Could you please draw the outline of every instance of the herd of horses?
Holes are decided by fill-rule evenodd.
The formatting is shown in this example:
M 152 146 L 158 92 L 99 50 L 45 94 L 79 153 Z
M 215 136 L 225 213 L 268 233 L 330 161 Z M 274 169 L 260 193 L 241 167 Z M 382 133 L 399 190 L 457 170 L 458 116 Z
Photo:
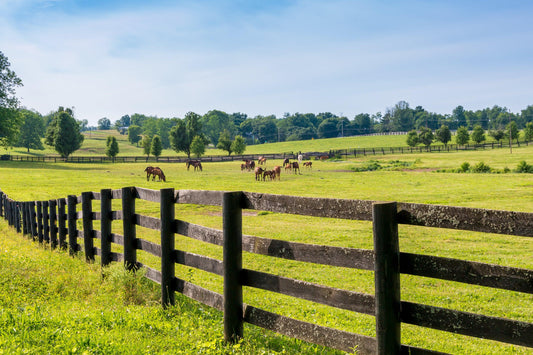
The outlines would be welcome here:
M 274 166 L 274 168 L 270 170 L 266 169 L 266 157 L 260 156 L 258 159 L 257 167 L 254 160 L 244 159 L 241 165 L 241 171 L 255 171 L 255 181 L 280 180 L 281 170 L 281 166 Z M 302 164 L 303 156 L 300 154 L 297 161 L 290 161 L 288 158 L 283 161 L 284 172 L 291 171 L 295 174 L 301 174 L 300 167 Z M 157 167 L 149 166 L 145 168 L 147 182 L 152 176 L 152 181 L 154 181 L 157 176 L 160 181 L 166 182 L 166 178 L 161 168 Z M 202 165 L 200 160 L 189 160 L 186 161 L 186 167 L 188 171 L 192 165 L 195 171 L 203 171 Z M 303 163 L 303 167 L 312 168 L 312 161 L 307 161 Z

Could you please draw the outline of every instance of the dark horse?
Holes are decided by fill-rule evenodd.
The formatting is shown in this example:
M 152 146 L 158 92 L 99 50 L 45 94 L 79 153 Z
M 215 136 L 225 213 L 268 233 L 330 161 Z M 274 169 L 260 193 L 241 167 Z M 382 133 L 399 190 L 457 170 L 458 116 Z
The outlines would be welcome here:
M 199 160 L 190 160 L 190 159 L 186 161 L 186 166 L 188 171 L 191 165 L 192 166 L 195 168 L 195 171 L 199 166 L 201 171 L 201 164 Z
M 154 167 L 150 166 L 149 166 L 147 167 L 146 167 L 144 171 L 147 173 L 147 180 L 148 182 L 150 177 L 153 173 L 153 171 Z

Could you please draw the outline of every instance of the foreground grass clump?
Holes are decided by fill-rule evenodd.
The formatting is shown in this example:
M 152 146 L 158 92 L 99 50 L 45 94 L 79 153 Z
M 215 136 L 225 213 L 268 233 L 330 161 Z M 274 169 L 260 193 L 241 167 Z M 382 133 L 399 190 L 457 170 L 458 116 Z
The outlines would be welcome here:
M 159 286 L 142 277 L 142 272 L 136 275 L 125 271 L 120 262 L 103 270 L 96 264 L 88 264 L 81 258 L 72 258 L 65 252 L 51 251 L 15 233 L 2 218 L 0 225 L 0 354 L 216 354 L 272 354 L 285 353 L 324 354 L 341 354 L 334 351 L 284 337 L 249 326 L 245 326 L 245 339 L 236 344 L 224 343 L 222 313 L 178 295 L 175 306 L 163 309 L 158 301 Z

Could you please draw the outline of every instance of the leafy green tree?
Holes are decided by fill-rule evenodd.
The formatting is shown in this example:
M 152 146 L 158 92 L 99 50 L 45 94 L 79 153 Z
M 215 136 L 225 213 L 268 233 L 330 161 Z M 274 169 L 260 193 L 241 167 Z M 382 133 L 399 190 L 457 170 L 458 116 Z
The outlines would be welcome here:
M 18 106 L 19 102 L 15 94 L 15 88 L 22 85 L 21 79 L 17 76 L 15 72 L 10 69 L 10 64 L 7 57 L 0 51 L 0 144 L 6 147 L 13 145 L 16 141 L 17 136 L 21 122 L 21 117 L 16 110 Z
M 481 142 L 485 141 L 485 132 L 481 125 L 475 125 L 471 137 L 471 138 L 476 144 L 480 144 Z
M 147 161 L 149 157 L 151 150 L 151 141 L 152 141 L 151 137 L 147 136 L 146 136 L 142 138 L 141 144 L 143 148 L 143 152 L 146 156 L 147 154 Z
M 140 126 L 136 125 L 131 125 L 128 129 L 128 139 L 130 143 L 135 144 L 138 146 L 139 141 L 141 141 L 142 137 L 140 134 L 142 133 L 142 129 Z
M 211 110 L 204 115 L 201 120 L 202 124 L 203 131 L 205 135 L 211 142 L 214 146 L 218 146 L 218 140 L 221 132 L 225 130 L 229 131 L 230 135 L 235 134 L 236 128 L 230 115 L 222 111 L 216 110 Z
M 27 148 L 28 153 L 31 149 L 44 150 L 44 147 L 42 143 L 41 139 L 44 135 L 45 130 L 44 127 L 44 122 L 42 116 L 38 113 L 30 110 L 22 109 L 20 112 L 22 119 L 22 124 L 20 127 L 20 133 L 18 139 L 17 146 Z
M 115 157 L 119 152 L 119 148 L 118 143 L 115 137 L 113 136 L 109 136 L 107 137 L 106 146 L 106 155 L 109 157 L 113 158 L 113 163 Z
M 452 119 L 455 127 L 459 127 L 464 126 L 466 127 L 467 123 L 467 121 L 465 113 L 463 106 L 457 106 L 453 111 L 452 115 Z
M 191 149 L 191 145 L 194 138 L 198 135 L 204 142 L 204 150 L 208 140 L 202 135 L 202 126 L 199 115 L 193 112 L 188 112 L 183 120 L 178 120 L 176 125 L 170 130 L 170 143 L 172 148 L 177 152 L 183 151 L 190 159 Z
M 421 127 L 420 129 L 419 138 L 420 143 L 424 144 L 426 147 L 430 146 L 433 141 L 434 137 L 433 133 L 431 129 L 425 127 Z
M 111 121 L 107 118 L 105 117 L 98 120 L 98 129 L 101 130 L 109 130 L 111 127 Z
M 151 144 L 150 153 L 157 158 L 161 155 L 162 151 L 162 145 L 161 138 L 157 135 L 155 135 L 152 139 Z
M 527 141 L 531 141 L 533 138 L 533 122 L 527 122 L 524 129 L 524 136 Z
M 446 147 L 447 143 L 451 141 L 451 132 L 448 126 L 444 125 L 442 125 L 436 132 L 436 139 L 442 143 L 443 143 Z
M 320 123 L 317 130 L 318 138 L 330 138 L 337 137 L 339 134 L 338 127 L 337 129 L 338 123 L 338 119 L 332 118 L 327 118 Z
M 489 131 L 489 135 L 495 140 L 498 142 L 502 140 L 505 136 L 505 132 L 501 129 L 497 129 L 495 130 L 491 130 Z
M 84 138 L 80 131 L 80 125 L 74 118 L 72 115 L 72 110 L 67 108 L 60 107 L 58 111 L 54 115 L 50 124 L 47 129 L 45 139 L 45 143 L 51 146 L 64 158 L 68 158 L 69 155 L 80 148 Z
M 505 129 L 505 135 L 509 140 L 509 136 L 510 137 L 518 142 L 519 136 L 519 131 L 517 125 L 515 121 L 512 121 L 508 123 Z
M 392 122 L 395 130 L 404 132 L 412 130 L 414 127 L 414 111 L 410 108 L 408 103 L 404 101 L 399 101 L 391 111 L 392 118 Z
M 205 138 L 204 138 L 200 136 L 195 136 L 192 141 L 191 144 L 190 149 L 193 154 L 198 158 L 205 153 L 205 149 L 206 143 Z
M 456 143 L 459 145 L 464 145 L 468 143 L 470 139 L 470 136 L 466 127 L 462 126 L 457 129 L 456 138 Z
M 406 142 L 408 145 L 408 146 L 412 147 L 416 146 L 419 142 L 419 138 L 418 134 L 416 130 L 412 130 L 408 132 Z
M 233 152 L 232 147 L 231 149 L 232 143 L 231 137 L 229 131 L 225 129 L 220 133 L 220 137 L 218 139 L 218 144 L 215 146 L 220 149 L 228 152 L 228 157 Z
M 231 149 L 234 153 L 239 155 L 243 153 L 246 149 L 246 142 L 244 138 L 242 136 L 238 135 L 237 135 L 231 145 Z

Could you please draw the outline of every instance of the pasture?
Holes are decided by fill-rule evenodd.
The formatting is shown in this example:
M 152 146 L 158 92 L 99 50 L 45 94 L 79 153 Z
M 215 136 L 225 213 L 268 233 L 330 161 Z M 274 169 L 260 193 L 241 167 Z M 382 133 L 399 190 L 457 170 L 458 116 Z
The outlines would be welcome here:
M 240 162 L 206 163 L 202 172 L 187 171 L 184 164 L 160 163 L 168 182 L 146 181 L 145 164 L 85 164 L 0 162 L 0 188 L 11 197 L 20 200 L 43 200 L 107 188 L 116 189 L 127 186 L 137 186 L 152 189 L 171 187 L 176 189 L 237 190 L 292 195 L 425 203 L 533 212 L 532 176 L 528 174 L 470 174 L 442 173 L 435 170 L 457 168 L 466 161 L 472 164 L 482 161 L 494 168 L 515 168 L 521 160 L 529 161 L 533 147 L 514 148 L 512 155 L 505 149 L 471 152 L 390 155 L 343 161 L 313 161 L 312 169 L 301 168 L 301 174 L 281 173 L 281 181 L 255 181 L 253 173 L 241 172 Z M 400 232 L 401 249 L 405 251 L 533 269 L 533 239 L 414 227 L 401 227 Z M 533 318 L 531 296 L 498 290 L 487 290 L 481 287 L 461 285 L 450 282 L 404 276 L 402 280 L 402 299 L 467 311 L 531 322 Z M 243 221 L 243 233 L 298 242 L 372 249 L 372 230 L 368 222 L 332 220 L 261 212 L 248 214 Z M 255 290 L 245 290 L 245 302 L 299 319 L 371 336 L 375 335 L 372 317 L 352 313 Z M 305 265 L 285 260 L 280 262 L 255 256 L 244 260 L 244 264 L 259 270 L 359 292 L 373 293 L 372 273 L 367 272 Z M 441 351 L 456 353 L 528 353 L 527 349 L 415 327 L 402 326 L 402 342 Z M 220 208 L 182 205 L 176 208 L 176 218 L 212 227 L 221 228 Z M 177 269 L 177 275 L 221 293 L 220 280 L 216 277 L 188 269 Z M 221 259 L 221 250 L 216 247 L 178 237 L 175 242 L 179 248 Z M 352 169 L 363 165 L 370 159 L 386 164 L 392 161 L 408 162 L 404 168 L 355 173 Z M 146 214 L 155 213 L 156 209 L 148 203 L 139 207 Z M 142 230 L 143 238 L 157 240 L 157 233 Z M 297 351 L 314 353 L 326 351 L 310 347 Z M 267 167 L 281 165 L 281 161 L 267 161 Z M 154 262 L 144 254 L 146 265 Z

